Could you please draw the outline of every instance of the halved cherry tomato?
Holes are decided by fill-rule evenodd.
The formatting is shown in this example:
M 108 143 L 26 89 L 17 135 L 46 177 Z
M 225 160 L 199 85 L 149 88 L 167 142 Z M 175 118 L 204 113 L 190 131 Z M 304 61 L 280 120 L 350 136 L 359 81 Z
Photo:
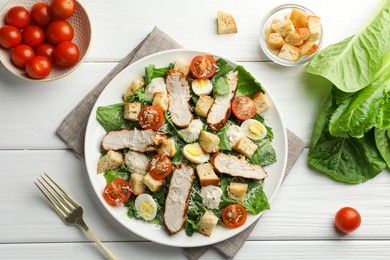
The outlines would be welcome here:
M 52 0 L 50 6 L 50 10 L 52 15 L 55 17 L 59 19 L 66 19 L 73 15 L 75 8 L 74 1 L 72 0 Z
M 35 52 L 36 52 L 36 56 L 43 56 L 49 59 L 49 61 L 53 64 L 55 63 L 54 50 L 55 49 L 52 45 L 48 44 L 42 44 L 37 48 Z
M 231 107 L 232 107 L 232 111 L 236 118 L 240 120 L 246 120 L 251 118 L 255 116 L 256 112 L 256 107 L 254 103 L 249 97 L 245 96 L 240 96 L 233 99 Z
M 20 31 L 15 27 L 11 25 L 5 25 L 0 28 L 0 45 L 5 48 L 13 48 L 20 44 L 22 40 L 22 35 Z
M 164 121 L 164 115 L 163 111 L 160 107 L 154 106 L 147 106 L 143 108 L 142 108 L 138 116 L 138 120 L 140 125 L 143 129 L 150 129 L 155 130 L 161 127 Z
M 116 178 L 110 183 L 105 186 L 103 193 L 103 197 L 108 204 L 114 206 L 120 205 L 122 203 L 126 202 L 130 197 L 132 193 L 132 191 L 130 183 L 125 180 L 120 178 Z
M 172 163 L 170 159 L 166 156 L 158 153 L 151 158 L 148 165 L 148 170 L 151 175 L 154 179 L 162 179 L 166 177 L 171 173 L 172 169 Z
M 247 217 L 247 213 L 245 209 L 242 205 L 238 204 L 232 204 L 225 207 L 222 212 L 222 219 L 227 228 L 236 228 L 242 226 L 246 221 Z
M 37 79 L 41 79 L 45 78 L 50 74 L 52 67 L 50 62 L 46 57 L 40 56 L 36 56 L 28 62 L 26 66 L 26 71 L 28 75 L 32 78 Z
M 39 2 L 35 4 L 34 5 L 31 10 L 31 19 L 35 24 L 40 26 L 43 27 L 47 26 L 50 22 L 51 21 L 51 17 L 49 5 L 43 2 Z
M 49 42 L 55 46 L 63 42 L 72 40 L 74 36 L 74 30 L 71 24 L 68 22 L 64 20 L 57 20 L 59 21 L 54 21 L 49 24 L 46 30 L 46 37 Z
M 22 33 L 22 41 L 25 45 L 26 44 L 35 49 L 36 48 L 44 42 L 45 38 L 45 34 L 42 28 L 38 26 L 32 25 L 24 29 Z
M 21 6 L 14 6 L 7 12 L 6 16 L 6 20 L 7 24 L 14 26 L 19 29 L 22 29 L 26 27 L 30 22 L 31 18 L 30 14 L 27 9 Z
M 14 48 L 12 52 L 11 58 L 14 65 L 22 69 L 25 69 L 26 65 L 30 60 L 34 58 L 35 54 L 33 49 L 29 46 L 24 44 L 21 44 Z
M 54 53 L 55 60 L 58 65 L 65 67 L 70 67 L 77 63 L 79 58 L 79 51 L 78 47 L 74 43 L 67 41 L 61 43 L 55 48 Z
M 335 218 L 335 224 L 338 229 L 339 230 L 344 233 L 349 233 L 355 230 L 360 226 L 361 222 L 361 217 L 359 213 L 356 209 L 349 207 L 346 207 L 342 208 L 336 213 Z
M 201 55 L 194 57 L 191 63 L 190 67 L 192 75 L 199 79 L 207 79 L 211 77 L 215 74 L 216 70 L 216 62 L 214 58 L 212 56 L 208 55 Z

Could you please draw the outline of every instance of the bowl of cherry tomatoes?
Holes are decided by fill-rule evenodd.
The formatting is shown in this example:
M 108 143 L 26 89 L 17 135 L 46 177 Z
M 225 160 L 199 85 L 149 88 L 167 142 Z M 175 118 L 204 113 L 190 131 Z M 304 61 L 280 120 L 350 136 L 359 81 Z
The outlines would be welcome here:
M 85 57 L 90 45 L 91 37 L 91 27 L 89 18 L 83 6 L 77 0 L 11 0 L 0 10 L 0 61 L 10 72 L 23 79 L 35 81 L 49 81 L 57 79 L 69 74 L 79 66 Z

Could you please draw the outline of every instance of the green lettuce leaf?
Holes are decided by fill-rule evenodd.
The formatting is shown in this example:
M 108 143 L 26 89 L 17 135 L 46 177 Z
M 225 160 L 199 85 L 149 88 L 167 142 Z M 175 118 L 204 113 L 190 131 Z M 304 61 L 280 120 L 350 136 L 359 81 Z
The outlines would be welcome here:
M 218 132 L 217 133 L 218 138 L 219 136 L 220 141 L 219 146 L 219 150 L 224 151 L 231 151 L 232 149 L 232 148 L 229 141 L 227 134 L 228 129 L 231 124 L 232 126 L 232 124 L 229 120 L 226 125 Z
M 379 129 L 375 129 L 375 139 L 376 145 L 382 157 L 386 163 L 388 168 L 390 168 L 390 128 L 383 130 Z
M 138 126 L 138 122 L 135 122 L 129 121 L 123 118 L 123 109 L 124 103 L 118 103 L 120 104 L 115 104 L 107 106 L 101 106 L 97 108 L 96 114 L 96 118 L 98 121 L 107 132 L 114 130 L 119 130 L 125 128 L 129 128 L 131 129 L 137 126 Z
M 256 93 L 260 91 L 264 93 L 265 93 L 261 85 L 261 83 L 256 80 L 244 67 L 239 65 L 235 69 L 235 71 L 238 71 L 238 83 L 237 87 L 236 96 L 244 96 L 253 97 Z
M 213 86 L 213 94 L 216 95 L 225 95 L 229 94 L 230 90 L 230 87 L 227 82 L 227 78 L 224 76 L 220 76 L 222 77 L 217 78 Z
M 268 139 L 264 139 L 260 141 L 262 142 L 257 143 L 258 147 L 257 149 L 249 160 L 250 163 L 259 165 L 264 166 L 269 165 L 276 162 L 276 154 L 273 147 Z
M 104 176 L 108 185 L 110 183 L 117 178 L 121 178 L 128 181 L 129 179 L 129 173 L 124 171 L 118 170 L 109 170 L 104 173 Z
M 169 67 L 163 68 L 156 68 L 154 64 L 151 64 L 147 67 L 145 67 L 145 83 L 147 87 L 153 79 L 156 78 L 161 77 L 165 77 L 166 72 L 173 67 L 173 64 L 170 64 Z
M 215 81 L 215 80 L 224 75 L 226 75 L 226 74 L 234 69 L 231 65 L 221 58 L 216 61 L 218 69 L 218 70 L 214 76 L 213 77 L 212 82 L 214 85 Z

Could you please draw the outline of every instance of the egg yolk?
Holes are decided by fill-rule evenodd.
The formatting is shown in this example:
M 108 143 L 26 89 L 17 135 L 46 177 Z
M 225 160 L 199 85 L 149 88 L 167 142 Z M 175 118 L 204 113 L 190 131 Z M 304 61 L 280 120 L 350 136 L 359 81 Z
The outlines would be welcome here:
M 197 156 L 201 155 L 202 152 L 200 147 L 193 145 L 188 145 L 186 149 L 189 154 L 193 156 Z
M 154 208 L 152 204 L 148 202 L 144 201 L 139 204 L 139 214 L 142 215 L 147 218 L 151 216 L 153 214 L 153 210 Z
M 195 80 L 195 82 L 194 82 L 197 88 L 203 89 L 204 88 L 208 85 L 208 81 L 207 79 L 203 80 L 201 79 L 197 79 L 199 80 Z
M 264 129 L 263 126 L 257 123 L 252 123 L 250 124 L 249 124 L 248 128 L 250 133 L 254 135 L 255 136 L 260 136 L 264 133 Z

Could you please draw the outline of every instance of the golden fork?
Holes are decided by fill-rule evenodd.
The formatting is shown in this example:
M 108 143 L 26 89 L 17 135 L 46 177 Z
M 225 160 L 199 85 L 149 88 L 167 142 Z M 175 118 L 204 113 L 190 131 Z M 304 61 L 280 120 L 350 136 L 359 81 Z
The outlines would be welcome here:
M 37 179 L 40 184 L 46 191 L 45 191 L 35 182 L 35 184 L 47 199 L 50 203 L 53 208 L 61 218 L 66 224 L 76 225 L 83 229 L 91 239 L 95 241 L 98 246 L 102 251 L 107 258 L 111 260 L 116 260 L 117 259 L 99 239 L 95 235 L 88 227 L 85 223 L 83 219 L 83 210 L 81 206 L 66 192 L 48 175 L 44 173 L 45 174 L 40 176 L 43 181 L 43 183 L 39 178 Z

